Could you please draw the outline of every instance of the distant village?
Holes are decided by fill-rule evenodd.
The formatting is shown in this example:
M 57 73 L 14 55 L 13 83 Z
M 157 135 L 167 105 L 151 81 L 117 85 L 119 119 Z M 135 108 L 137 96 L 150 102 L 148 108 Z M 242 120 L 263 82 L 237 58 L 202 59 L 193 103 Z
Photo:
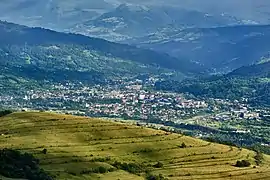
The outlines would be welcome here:
M 222 99 L 201 99 L 191 98 L 183 94 L 155 91 L 150 88 L 153 84 L 155 80 L 151 79 L 145 82 L 137 80 L 120 83 L 117 85 L 112 85 L 102 86 L 98 85 L 92 86 L 86 86 L 82 84 L 74 84 L 70 83 L 62 84 L 55 84 L 51 89 L 43 90 L 31 90 L 22 95 L 0 95 L 0 102 L 2 106 L 6 108 L 26 111 L 31 110 L 46 111 L 50 111 L 69 114 L 93 117 L 105 117 L 139 121 L 149 123 L 161 122 L 165 123 L 170 122 L 177 124 L 192 125 L 202 127 L 206 127 L 236 133 L 246 134 L 251 133 L 251 129 L 244 126 L 240 126 L 241 122 L 244 124 L 250 121 L 255 121 L 259 123 L 264 118 L 270 118 L 270 113 L 269 109 L 258 109 L 250 107 L 242 101 L 233 101 Z M 195 136 L 207 136 L 208 134 L 199 133 Z

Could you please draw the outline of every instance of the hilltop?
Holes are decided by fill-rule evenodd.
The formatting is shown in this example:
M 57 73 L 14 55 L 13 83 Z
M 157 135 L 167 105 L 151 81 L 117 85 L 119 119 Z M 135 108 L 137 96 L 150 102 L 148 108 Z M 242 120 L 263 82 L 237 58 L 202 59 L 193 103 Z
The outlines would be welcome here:
M 149 129 L 141 126 L 108 120 L 47 113 L 37 112 L 18 112 L 0 118 L 0 148 L 6 148 L 13 149 L 33 154 L 36 158 L 40 159 L 40 166 L 47 172 L 53 175 L 58 179 L 139 179 L 155 177 L 173 179 L 265 179 L 270 177 L 269 169 L 270 161 L 270 157 L 263 154 L 263 162 L 258 162 L 255 158 L 257 156 L 255 152 L 249 150 L 212 143 L 189 137 L 160 130 Z M 252 166 L 239 168 L 235 166 L 236 162 L 242 160 L 247 160 Z

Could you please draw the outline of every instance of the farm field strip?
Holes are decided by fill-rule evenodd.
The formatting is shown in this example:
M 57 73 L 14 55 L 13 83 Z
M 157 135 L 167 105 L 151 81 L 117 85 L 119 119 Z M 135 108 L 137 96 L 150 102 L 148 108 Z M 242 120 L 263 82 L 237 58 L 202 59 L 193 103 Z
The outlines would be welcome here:
M 245 149 L 207 142 L 178 134 L 146 128 L 132 124 L 99 119 L 56 114 L 27 112 L 25 113 L 15 113 L 0 119 L 0 133 L 5 134 L 0 137 L 0 147 L 4 148 L 7 147 L 34 154 L 40 161 L 41 166 L 47 171 L 55 175 L 59 179 L 130 179 L 144 179 L 146 169 L 152 174 L 160 174 L 169 179 L 235 179 L 240 180 L 266 178 L 270 176 L 270 163 L 269 156 L 265 156 L 264 164 L 254 167 L 255 163 L 254 157 L 255 153 Z M 142 167 L 142 171 L 134 172 L 116 168 L 114 162 L 128 163 L 135 164 Z M 85 174 L 81 174 L 82 170 L 87 170 L 101 166 L 107 168 L 112 168 L 114 172 L 108 172 L 104 174 L 95 173 Z M 238 168 L 234 166 L 236 161 L 246 159 L 252 163 L 252 167 L 242 168 Z M 160 167 L 154 167 L 158 162 L 163 165 Z M 46 154 L 41 153 L 44 149 L 48 150 Z M 182 143 L 186 146 L 181 147 Z

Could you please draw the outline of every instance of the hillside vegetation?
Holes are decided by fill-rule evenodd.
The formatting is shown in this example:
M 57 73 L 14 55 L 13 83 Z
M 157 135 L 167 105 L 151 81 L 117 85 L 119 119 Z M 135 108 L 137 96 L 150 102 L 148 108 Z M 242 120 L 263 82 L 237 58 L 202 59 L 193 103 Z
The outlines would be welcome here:
M 0 21 L 0 94 L 23 93 L 28 90 L 39 89 L 41 88 L 46 89 L 51 85 L 57 83 L 81 83 L 89 85 L 106 84 L 120 80 L 132 78 L 142 74 L 150 74 L 154 76 L 160 76 L 170 74 L 180 79 L 197 71 L 192 67 L 196 67 L 191 62 L 171 57 L 166 54 L 122 44 L 118 44 L 100 39 L 88 37 L 82 35 L 62 33 L 42 28 L 32 28 L 6 22 Z
M 36 112 L 24 112 L 20 113 L 14 113 L 0 118 L 0 149 L 6 148 L 17 150 L 23 153 L 25 152 L 30 153 L 40 160 L 40 167 L 57 179 L 135 179 L 209 179 L 266 179 L 270 177 L 270 160 L 269 156 L 258 154 L 249 150 L 212 143 L 193 138 L 158 130 L 149 129 L 144 127 L 118 122 L 100 119 Z M 248 167 L 235 167 L 237 166 L 246 166 Z
M 66 70 L 80 72 L 92 72 L 93 70 L 104 73 L 107 75 L 120 75 L 121 76 L 132 73 L 147 72 L 152 72 L 157 71 L 161 68 L 169 69 L 184 72 L 189 72 L 190 68 L 194 64 L 184 60 L 180 60 L 173 58 L 166 54 L 158 53 L 154 51 L 142 49 L 132 46 L 110 42 L 100 39 L 88 37 L 76 34 L 68 34 L 40 28 L 31 28 L 10 23 L 0 21 L 0 64 L 12 66 L 35 67 L 48 71 Z
M 209 98 L 209 97 L 216 98 L 236 100 L 239 100 L 243 98 L 247 98 L 249 103 L 253 105 L 260 106 L 270 106 L 270 63 L 265 61 L 265 63 L 242 67 L 228 74 L 224 75 L 217 76 L 203 77 L 196 79 L 189 80 L 185 80 L 181 82 L 173 81 L 161 81 L 156 83 L 155 88 L 158 90 L 162 90 L 178 92 L 183 93 L 189 93 L 194 95 L 198 97 Z
M 236 26 L 230 26 L 210 28 L 202 28 L 178 29 L 159 31 L 148 36 L 139 39 L 133 43 L 145 48 L 150 48 L 159 52 L 165 52 L 174 57 L 180 57 L 192 60 L 201 64 L 206 68 L 213 72 L 229 72 L 235 69 L 257 63 L 262 60 L 265 61 L 269 58 L 269 44 L 268 40 L 270 37 L 270 25 L 238 25 Z
M 252 65 L 250 66 L 245 66 L 238 69 L 228 74 L 231 76 L 254 77 L 270 77 L 270 62 L 267 61 L 262 63 Z

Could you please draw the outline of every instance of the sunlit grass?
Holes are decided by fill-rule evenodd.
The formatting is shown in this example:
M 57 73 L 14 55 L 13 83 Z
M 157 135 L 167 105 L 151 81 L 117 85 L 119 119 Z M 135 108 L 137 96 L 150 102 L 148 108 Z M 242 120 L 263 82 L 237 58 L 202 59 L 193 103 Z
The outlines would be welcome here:
M 254 179 L 259 178 L 266 179 L 270 177 L 270 164 L 269 157 L 265 156 L 265 163 L 259 167 L 253 168 L 255 164 L 254 157 L 255 153 L 249 150 L 212 143 L 177 134 L 169 133 L 166 132 L 113 121 L 91 118 L 54 114 L 34 112 L 25 112 L 23 113 L 15 113 L 7 116 L 0 119 L 0 138 L 0 148 L 11 148 L 32 153 L 41 160 L 41 166 L 47 171 L 54 175 L 59 179 L 144 179 L 146 173 L 142 172 L 134 174 L 115 168 L 112 164 L 116 161 L 121 162 L 134 163 L 144 167 L 150 174 L 161 174 L 165 177 L 171 179 Z M 102 174 L 93 173 L 85 174 L 80 173 L 86 170 L 100 166 L 114 169 L 114 171 Z M 238 168 L 234 166 L 237 160 L 248 159 L 253 165 L 247 168 Z M 152 167 L 158 162 L 162 162 L 163 168 L 156 168 Z M 44 149 L 47 149 L 47 155 L 40 152 Z M 179 147 L 182 143 L 186 144 L 186 148 Z

